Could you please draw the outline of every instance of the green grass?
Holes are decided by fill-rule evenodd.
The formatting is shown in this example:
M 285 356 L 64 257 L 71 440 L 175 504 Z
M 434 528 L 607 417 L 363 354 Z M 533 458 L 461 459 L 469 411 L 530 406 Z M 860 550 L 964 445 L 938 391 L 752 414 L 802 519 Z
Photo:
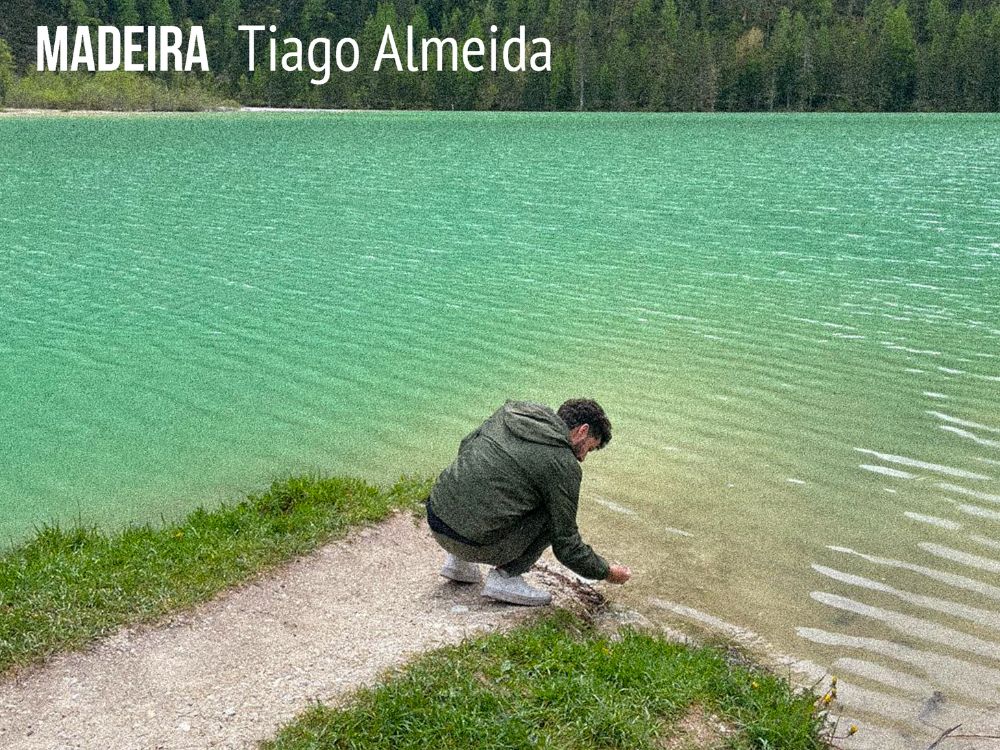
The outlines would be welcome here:
M 151 525 L 133 527 L 111 534 L 95 528 L 42 527 L 33 539 L 0 555 L 0 673 L 41 659 L 56 652 L 72 649 L 128 624 L 148 622 L 207 599 L 228 586 L 250 579 L 265 569 L 307 551 L 355 526 L 380 520 L 397 508 L 413 508 L 430 493 L 428 481 L 403 480 L 385 491 L 352 478 L 295 477 L 274 483 L 266 493 L 212 510 L 198 509 L 180 523 L 155 527 Z
M 33 72 L 7 83 L 3 105 L 9 108 L 29 108 L 72 110 L 136 111 L 199 111 L 222 108 L 239 108 L 237 102 L 220 97 L 197 79 L 176 80 L 169 86 L 162 80 L 132 72 L 116 71 L 91 74 L 80 72 L 69 73 Z
M 696 708 L 721 719 L 733 731 L 718 737 L 717 747 L 798 750 L 825 748 L 827 732 L 812 693 L 794 693 L 788 682 L 766 671 L 732 663 L 725 650 L 712 647 L 694 648 L 632 630 L 615 639 L 599 634 L 568 613 L 561 612 L 507 634 L 493 634 L 424 655 L 379 686 L 359 692 L 343 709 L 316 705 L 262 746 L 266 750 L 299 750 L 392 748 L 396 750 L 508 750 L 512 748 L 619 748 L 692 747 L 696 745 L 666 744 L 677 721 Z
M 511 633 L 490 635 L 426 654 L 376 688 L 360 691 L 343 710 L 317 705 L 264 746 L 267 750 L 374 749 L 484 750 L 506 748 L 622 748 L 685 747 L 659 744 L 693 708 L 716 715 L 733 731 L 718 739 L 726 748 L 824 749 L 824 726 L 813 693 L 794 693 L 786 680 L 733 661 L 722 647 L 693 648 L 630 630 L 617 639 L 601 635 L 568 612 L 557 612 Z M 357 525 L 381 520 L 396 508 L 416 508 L 429 492 L 429 481 L 404 480 L 385 490 L 351 478 L 295 477 L 274 483 L 265 493 L 211 510 L 199 509 L 177 524 L 134 526 L 113 534 L 93 528 L 42 527 L 32 540 L 0 556 L 0 673 L 79 646 L 125 625 L 148 622 L 197 603 L 276 564 L 307 551 Z

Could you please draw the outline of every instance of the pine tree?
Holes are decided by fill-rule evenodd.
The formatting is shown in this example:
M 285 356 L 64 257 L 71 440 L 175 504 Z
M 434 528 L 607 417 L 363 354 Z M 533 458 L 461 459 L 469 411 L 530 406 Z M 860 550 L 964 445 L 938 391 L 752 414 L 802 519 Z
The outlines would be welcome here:
M 712 37 L 706 29 L 698 33 L 698 98 L 696 107 L 697 111 L 715 111 L 718 92 L 718 70 Z
M 754 26 L 736 41 L 730 70 L 728 74 L 728 85 L 723 93 L 726 109 L 738 111 L 761 109 L 765 97 L 766 61 L 764 50 L 764 35 L 761 29 Z
M 907 13 L 905 1 L 887 13 L 878 46 L 878 61 L 879 75 L 885 98 L 881 106 L 894 111 L 910 110 L 915 95 L 917 50 L 912 26 Z
M 954 106 L 955 96 L 949 50 L 952 42 L 952 29 L 951 18 L 943 0 L 930 0 L 927 11 L 927 38 L 921 58 L 919 97 L 926 107 L 933 109 L 942 109 Z
M 304 0 L 297 27 L 302 38 L 313 38 L 319 36 L 327 36 L 331 34 L 337 23 L 336 3 L 332 0 Z
M 138 10 L 143 24 L 157 26 L 174 25 L 173 13 L 168 0 L 141 0 L 138 4 Z
M 574 97 L 578 102 L 578 110 L 586 110 L 587 89 L 590 82 L 592 67 L 592 43 L 593 31 L 591 25 L 591 19 L 586 0 L 583 0 L 577 8 L 574 24 L 573 38 L 575 67 L 574 74 Z
M 9 46 L 3 39 L 0 39 L 0 105 L 3 104 L 14 80 L 14 60 L 13 55 Z
M 210 16 L 206 25 L 206 42 L 212 50 L 213 68 L 229 77 L 230 82 L 235 84 L 239 71 L 247 65 L 248 55 L 248 48 L 243 46 L 243 41 L 236 28 L 241 22 L 241 9 L 239 0 L 222 0 L 214 13 Z
M 833 31 L 830 26 L 824 23 L 817 28 L 813 36 L 813 86 L 814 96 L 811 104 L 818 109 L 828 109 L 836 106 L 836 94 L 839 89 L 839 83 L 836 73 L 835 55 Z
M 981 50 L 986 46 L 982 27 L 979 21 L 981 15 L 965 11 L 961 16 L 957 25 L 953 47 L 953 63 L 956 74 L 956 85 L 958 96 L 956 104 L 959 110 L 974 111 L 984 109 L 989 99 L 990 84 L 987 80 L 988 69 Z
M 577 103 L 573 86 L 575 62 L 571 50 L 565 47 L 559 47 L 554 51 L 550 81 L 549 100 L 551 108 L 555 110 L 566 110 L 573 109 Z
M 98 19 L 92 17 L 85 1 L 83 0 L 63 0 L 63 14 L 69 26 L 77 26 L 98 25 Z
M 112 0 L 110 9 L 113 23 L 117 26 L 122 27 L 129 25 L 140 25 L 140 18 L 135 0 Z
M 459 68 L 457 73 L 455 107 L 461 109 L 475 109 L 478 98 L 478 88 L 483 72 L 471 72 L 461 63 L 461 50 Z M 486 36 L 482 21 L 478 13 L 472 16 L 465 30 L 457 35 L 461 47 L 462 39 L 477 38 L 482 39 Z M 488 67 L 488 58 L 484 66 L 484 58 L 475 58 L 476 62 L 474 64 Z
M 681 16 L 677 44 L 677 71 L 674 80 L 674 108 L 683 111 L 696 111 L 701 108 L 702 98 L 702 46 L 701 35 L 697 28 L 694 13 L 686 12 Z
M 651 105 L 653 109 L 664 110 L 678 109 L 676 76 L 677 77 L 679 46 L 680 20 L 675 0 L 663 0 L 659 18 L 659 35 L 653 40 L 652 51 L 653 60 L 650 73 L 654 76 L 651 92 Z
M 993 6 L 990 16 L 989 25 L 986 35 L 986 41 L 983 53 L 987 63 L 987 71 L 986 78 L 988 85 L 986 96 L 986 101 L 983 108 L 988 111 L 1000 111 L 1000 4 Z
M 433 82 L 438 73 L 435 66 L 430 66 L 429 71 L 418 73 L 409 73 L 406 77 L 406 84 L 412 98 L 412 106 L 420 108 L 430 107 L 432 103 Z M 421 5 L 415 5 L 410 18 L 409 24 L 413 29 L 414 39 L 418 40 L 428 38 L 433 35 L 426 12 Z
M 874 108 L 874 88 L 872 83 L 873 55 L 867 23 L 841 19 L 831 28 L 832 46 L 832 54 L 830 58 L 830 108 L 840 111 L 864 111 Z
M 637 0 L 631 16 L 628 33 L 630 45 L 628 60 L 630 88 L 629 97 L 632 109 L 649 109 L 652 97 L 651 72 L 655 70 L 654 60 L 656 17 L 653 11 L 652 0 Z
M 794 19 L 787 8 L 782 8 L 773 35 L 770 48 L 770 71 L 773 103 L 776 108 L 789 109 L 800 105 L 802 98 L 803 76 L 803 62 L 805 51 L 804 22 L 799 22 L 798 18 Z
M 620 111 L 629 109 L 631 103 L 630 96 L 630 83 L 629 78 L 631 71 L 628 59 L 629 49 L 627 33 L 620 27 L 614 34 L 607 56 L 608 71 L 610 79 L 611 89 L 607 94 L 608 98 L 607 106 L 612 109 Z
M 379 2 L 375 14 L 369 17 L 364 26 L 359 41 L 361 60 L 358 69 L 351 74 L 357 77 L 359 84 L 356 90 L 368 106 L 379 109 L 391 108 L 397 100 L 397 88 L 400 74 L 395 60 L 390 57 L 383 58 L 379 61 L 379 70 L 374 70 L 388 26 L 392 29 L 397 52 L 400 60 L 405 67 L 405 50 L 400 43 L 406 36 L 399 33 L 401 26 L 398 22 L 395 6 L 389 2 Z M 387 44 L 384 52 L 391 55 L 392 49 Z

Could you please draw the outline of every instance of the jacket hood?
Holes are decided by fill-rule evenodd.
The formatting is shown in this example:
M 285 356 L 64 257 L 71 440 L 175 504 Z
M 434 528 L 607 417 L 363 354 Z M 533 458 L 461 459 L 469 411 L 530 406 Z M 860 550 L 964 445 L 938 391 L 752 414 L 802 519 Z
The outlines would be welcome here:
M 569 432 L 563 420 L 547 406 L 528 402 L 508 401 L 503 408 L 503 423 L 516 436 L 527 441 L 547 445 L 572 447 L 569 440 Z

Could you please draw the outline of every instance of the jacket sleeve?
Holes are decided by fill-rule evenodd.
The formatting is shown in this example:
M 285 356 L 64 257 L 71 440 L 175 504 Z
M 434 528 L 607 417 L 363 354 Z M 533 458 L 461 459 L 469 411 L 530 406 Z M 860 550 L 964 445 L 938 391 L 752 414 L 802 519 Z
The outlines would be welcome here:
M 549 509 L 552 525 L 553 538 L 552 545 L 553 552 L 558 560 L 579 575 L 589 579 L 603 580 L 609 575 L 610 568 L 607 562 L 593 551 L 581 538 L 576 520 L 582 471 L 577 463 L 571 465 L 563 463 L 553 467 L 553 472 L 550 476 L 549 497 Z

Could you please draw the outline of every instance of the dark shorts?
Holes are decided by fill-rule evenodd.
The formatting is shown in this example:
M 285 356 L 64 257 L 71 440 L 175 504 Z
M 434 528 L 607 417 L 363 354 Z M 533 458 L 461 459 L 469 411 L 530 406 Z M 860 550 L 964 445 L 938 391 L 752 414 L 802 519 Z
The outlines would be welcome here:
M 468 546 L 475 547 L 484 546 L 479 543 L 473 541 L 465 537 L 452 529 L 434 513 L 429 501 L 427 501 L 426 506 L 428 523 L 431 530 Z

